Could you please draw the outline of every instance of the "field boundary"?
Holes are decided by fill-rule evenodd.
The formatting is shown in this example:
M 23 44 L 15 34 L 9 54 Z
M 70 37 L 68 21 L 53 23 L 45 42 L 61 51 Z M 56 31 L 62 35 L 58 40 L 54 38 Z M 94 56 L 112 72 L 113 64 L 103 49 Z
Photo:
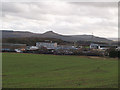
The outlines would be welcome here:
M 79 57 L 83 58 L 81 57 L 85 58 L 83 57 L 87 58 L 96 59 L 94 60 L 99 59 L 105 59 L 103 60 L 108 59 L 112 60 L 110 59 L 118 60 L 118 58 L 113 58 L 107 57 L 95 56 L 90 56 L 78 55 L 60 55 L 48 54 L 43 54 L 31 53 L 19 53 L 15 52 L 17 53 L 11 52 L 0 52 L 1 53 L 5 53 L 18 54 L 23 54 L 36 55 L 47 55 L 60 56 L 74 56 Z

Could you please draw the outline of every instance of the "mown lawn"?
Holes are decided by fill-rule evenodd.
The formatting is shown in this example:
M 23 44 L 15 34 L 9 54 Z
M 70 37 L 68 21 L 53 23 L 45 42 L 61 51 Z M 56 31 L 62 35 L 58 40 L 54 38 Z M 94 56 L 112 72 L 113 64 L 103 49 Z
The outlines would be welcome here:
M 27 54 L 7 53 L 3 53 L 2 56 L 3 60 L 2 58 L 3 76 L 3 83 L 2 81 L 3 88 L 99 88 L 114 88 L 118 87 L 118 61 L 117 59 L 103 58 L 82 57 L 80 56 L 58 56 L 52 55 L 32 54 Z

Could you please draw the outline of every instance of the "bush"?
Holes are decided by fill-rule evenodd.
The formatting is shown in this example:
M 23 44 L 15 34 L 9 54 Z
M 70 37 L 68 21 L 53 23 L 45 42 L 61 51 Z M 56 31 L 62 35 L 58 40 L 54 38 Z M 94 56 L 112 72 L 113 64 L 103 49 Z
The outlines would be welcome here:
M 120 51 L 114 50 L 116 49 L 112 49 L 110 50 L 109 51 L 109 57 L 116 58 L 116 57 L 120 58 Z

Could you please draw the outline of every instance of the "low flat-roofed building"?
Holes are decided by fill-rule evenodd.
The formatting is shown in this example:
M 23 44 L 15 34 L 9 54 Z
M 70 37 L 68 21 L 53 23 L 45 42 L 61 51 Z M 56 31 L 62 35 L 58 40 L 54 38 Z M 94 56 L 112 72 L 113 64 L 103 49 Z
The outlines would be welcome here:
M 40 49 L 36 46 L 27 46 L 27 50 L 37 50 Z
M 2 51 L 3 49 L 7 49 L 12 50 L 17 49 L 25 49 L 26 48 L 26 44 L 19 44 L 7 43 L 0 43 Z
M 94 43 L 90 44 L 90 49 L 98 49 L 98 47 L 99 49 L 98 44 L 92 44 Z
M 92 44 L 94 43 L 90 44 L 90 48 L 93 49 L 99 49 L 104 50 L 108 49 L 112 47 L 117 48 L 117 46 L 116 45 L 112 45 L 102 44 Z
M 37 42 L 36 45 L 38 48 L 45 47 L 48 49 L 56 49 L 57 47 L 57 43 L 51 43 L 41 42 Z
M 55 49 L 76 49 L 75 46 L 64 45 L 60 45 Z

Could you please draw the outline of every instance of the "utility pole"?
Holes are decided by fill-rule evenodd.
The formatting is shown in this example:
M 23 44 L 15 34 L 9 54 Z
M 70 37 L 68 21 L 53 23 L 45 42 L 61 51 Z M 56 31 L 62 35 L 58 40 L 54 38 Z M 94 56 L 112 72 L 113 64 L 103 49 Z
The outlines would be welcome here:
M 92 31 L 91 43 L 93 43 L 93 33 Z

